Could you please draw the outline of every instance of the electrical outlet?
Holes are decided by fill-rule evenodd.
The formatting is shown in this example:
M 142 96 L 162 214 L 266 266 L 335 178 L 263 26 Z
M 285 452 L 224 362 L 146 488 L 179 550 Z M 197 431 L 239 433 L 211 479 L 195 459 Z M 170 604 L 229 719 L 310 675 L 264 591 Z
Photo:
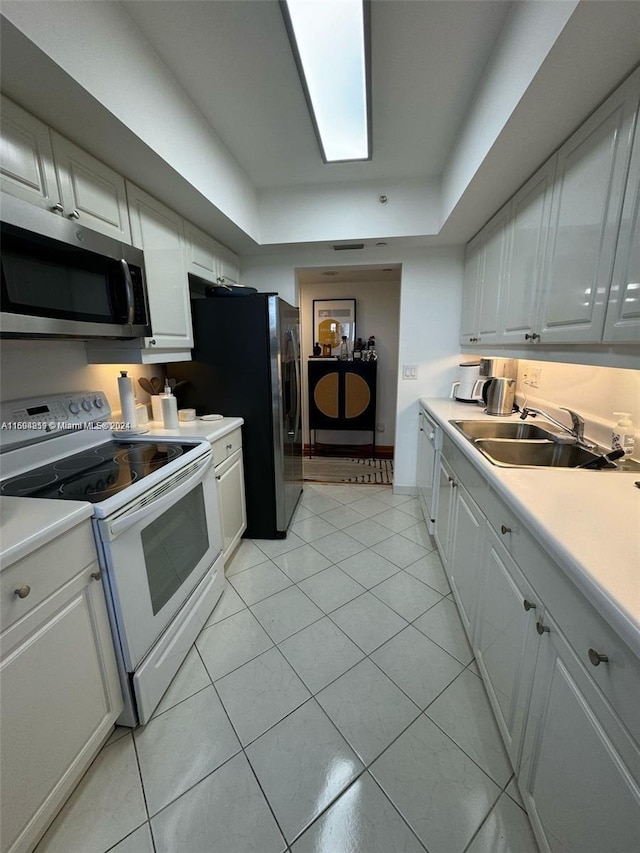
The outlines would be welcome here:
M 418 364 L 404 364 L 402 372 L 402 378 L 405 380 L 417 380 L 418 376 Z

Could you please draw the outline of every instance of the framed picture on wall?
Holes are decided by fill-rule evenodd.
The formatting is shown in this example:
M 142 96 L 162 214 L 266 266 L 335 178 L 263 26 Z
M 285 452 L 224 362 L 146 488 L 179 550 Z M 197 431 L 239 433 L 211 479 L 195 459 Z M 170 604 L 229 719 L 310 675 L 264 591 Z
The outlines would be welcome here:
M 355 341 L 355 319 L 356 299 L 335 299 L 325 300 L 313 299 L 313 343 L 318 342 L 325 352 L 325 347 L 331 347 L 331 355 L 339 355 L 342 336 L 347 336 L 349 352 L 353 352 Z

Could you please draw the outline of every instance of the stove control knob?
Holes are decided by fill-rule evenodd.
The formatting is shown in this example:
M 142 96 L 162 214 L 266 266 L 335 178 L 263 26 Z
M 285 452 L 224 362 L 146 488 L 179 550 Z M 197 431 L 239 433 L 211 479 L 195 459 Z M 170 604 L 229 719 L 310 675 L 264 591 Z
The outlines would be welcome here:
M 92 405 L 90 400 L 84 400 L 82 403 L 82 407 L 85 411 L 90 412 Z
M 80 411 L 80 406 L 76 401 L 72 401 L 69 405 L 69 411 L 73 414 L 78 414 Z
M 94 400 L 94 406 L 99 409 L 103 408 L 104 403 L 102 399 L 103 398 L 97 397 Z

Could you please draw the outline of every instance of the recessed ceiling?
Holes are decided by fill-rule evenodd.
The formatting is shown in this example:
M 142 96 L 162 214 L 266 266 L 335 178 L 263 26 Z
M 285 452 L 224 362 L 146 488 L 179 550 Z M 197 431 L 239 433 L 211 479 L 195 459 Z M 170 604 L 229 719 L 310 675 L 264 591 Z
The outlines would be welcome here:
M 372 117 L 372 158 L 371 162 L 323 164 L 278 4 L 275 0 L 191 0 L 185 3 L 178 0 L 124 0 L 122 5 L 253 182 L 259 188 L 332 182 L 440 176 L 511 5 L 503 0 L 476 2 L 446 2 L 407 0 L 374 0 L 371 5 Z

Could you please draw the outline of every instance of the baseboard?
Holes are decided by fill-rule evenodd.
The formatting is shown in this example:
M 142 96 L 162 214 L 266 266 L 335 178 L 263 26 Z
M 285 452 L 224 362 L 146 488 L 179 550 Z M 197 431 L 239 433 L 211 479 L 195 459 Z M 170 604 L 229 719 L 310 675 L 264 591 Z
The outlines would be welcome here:
M 339 457 L 356 458 L 371 458 L 373 450 L 373 445 L 321 444 L 304 444 L 304 456 L 309 457 L 314 456 L 318 457 L 323 456 L 339 458 Z M 380 459 L 393 459 L 394 455 L 394 446 L 375 446 L 375 458 Z
M 417 487 L 412 485 L 398 485 L 394 484 L 393 487 L 393 494 L 416 496 L 418 493 Z

